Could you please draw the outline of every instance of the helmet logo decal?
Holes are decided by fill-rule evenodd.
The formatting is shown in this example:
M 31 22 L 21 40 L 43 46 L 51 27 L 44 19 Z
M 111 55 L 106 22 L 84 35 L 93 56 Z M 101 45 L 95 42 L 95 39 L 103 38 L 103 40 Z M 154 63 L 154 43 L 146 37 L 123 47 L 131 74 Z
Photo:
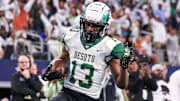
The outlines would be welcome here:
M 109 13 L 108 11 L 104 16 L 102 20 L 102 22 L 105 22 L 107 20 Z

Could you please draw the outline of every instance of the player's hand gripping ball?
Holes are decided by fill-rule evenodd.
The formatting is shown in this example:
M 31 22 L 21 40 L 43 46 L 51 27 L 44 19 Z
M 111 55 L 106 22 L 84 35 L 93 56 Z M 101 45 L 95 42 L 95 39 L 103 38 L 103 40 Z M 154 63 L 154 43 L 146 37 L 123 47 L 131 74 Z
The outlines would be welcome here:
M 66 71 L 67 71 L 65 66 L 63 66 L 63 62 L 64 64 L 63 60 L 55 59 L 57 60 L 53 60 L 48 66 L 45 71 L 42 75 L 42 79 L 46 81 L 49 81 L 59 79 L 63 79 L 66 73 Z

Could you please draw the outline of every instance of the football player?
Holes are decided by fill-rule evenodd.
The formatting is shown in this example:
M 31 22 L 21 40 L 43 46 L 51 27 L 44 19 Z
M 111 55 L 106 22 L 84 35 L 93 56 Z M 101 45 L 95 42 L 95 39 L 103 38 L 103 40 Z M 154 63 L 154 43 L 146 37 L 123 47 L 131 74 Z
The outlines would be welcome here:
M 111 18 L 111 13 L 110 9 L 106 4 L 99 2 L 94 2 L 89 4 L 80 19 L 80 29 L 71 29 L 64 34 L 62 41 L 64 44 L 62 55 L 61 54 L 60 59 L 57 59 L 50 63 L 50 67 L 52 68 L 50 73 L 56 71 L 58 71 L 58 73 L 54 75 L 52 74 L 49 79 L 47 74 L 45 77 L 47 80 L 51 80 L 59 74 L 59 78 L 65 73 L 66 69 L 66 65 L 69 60 L 70 66 L 69 70 L 68 75 L 64 81 L 64 86 L 62 92 L 58 96 L 50 101 L 98 101 L 100 96 L 101 91 L 104 86 L 105 81 L 106 82 L 105 70 L 109 65 L 114 79 L 119 88 L 126 88 L 128 81 L 128 73 L 127 69 L 129 64 L 130 64 L 132 59 L 131 52 L 129 48 L 124 46 L 122 42 L 112 38 L 106 35 L 106 33 L 109 27 Z

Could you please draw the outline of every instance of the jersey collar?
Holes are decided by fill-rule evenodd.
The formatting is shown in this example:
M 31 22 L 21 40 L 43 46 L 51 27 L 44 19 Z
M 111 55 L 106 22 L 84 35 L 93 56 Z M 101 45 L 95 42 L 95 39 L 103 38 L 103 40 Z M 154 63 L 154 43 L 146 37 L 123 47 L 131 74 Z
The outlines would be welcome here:
M 93 42 L 89 43 L 86 43 L 86 42 L 81 34 L 80 39 L 82 44 L 85 49 L 88 49 L 94 46 L 104 39 L 105 36 L 98 39 Z

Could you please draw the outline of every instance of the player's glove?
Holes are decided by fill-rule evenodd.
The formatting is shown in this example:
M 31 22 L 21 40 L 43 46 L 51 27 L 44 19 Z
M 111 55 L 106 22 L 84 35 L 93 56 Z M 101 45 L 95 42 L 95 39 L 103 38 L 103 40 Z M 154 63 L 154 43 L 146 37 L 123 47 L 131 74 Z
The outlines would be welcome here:
M 64 76 L 64 75 L 60 73 L 55 70 L 56 71 L 51 71 L 51 69 L 53 65 L 51 64 L 49 64 L 45 71 L 42 75 L 42 79 L 46 81 L 49 81 L 58 79 L 62 79 Z
M 128 68 L 129 64 L 132 64 L 130 63 L 134 60 L 133 51 L 133 47 L 129 48 L 131 47 L 128 47 L 128 43 L 125 43 L 124 48 L 124 54 L 121 59 L 120 64 L 120 66 L 124 69 Z

